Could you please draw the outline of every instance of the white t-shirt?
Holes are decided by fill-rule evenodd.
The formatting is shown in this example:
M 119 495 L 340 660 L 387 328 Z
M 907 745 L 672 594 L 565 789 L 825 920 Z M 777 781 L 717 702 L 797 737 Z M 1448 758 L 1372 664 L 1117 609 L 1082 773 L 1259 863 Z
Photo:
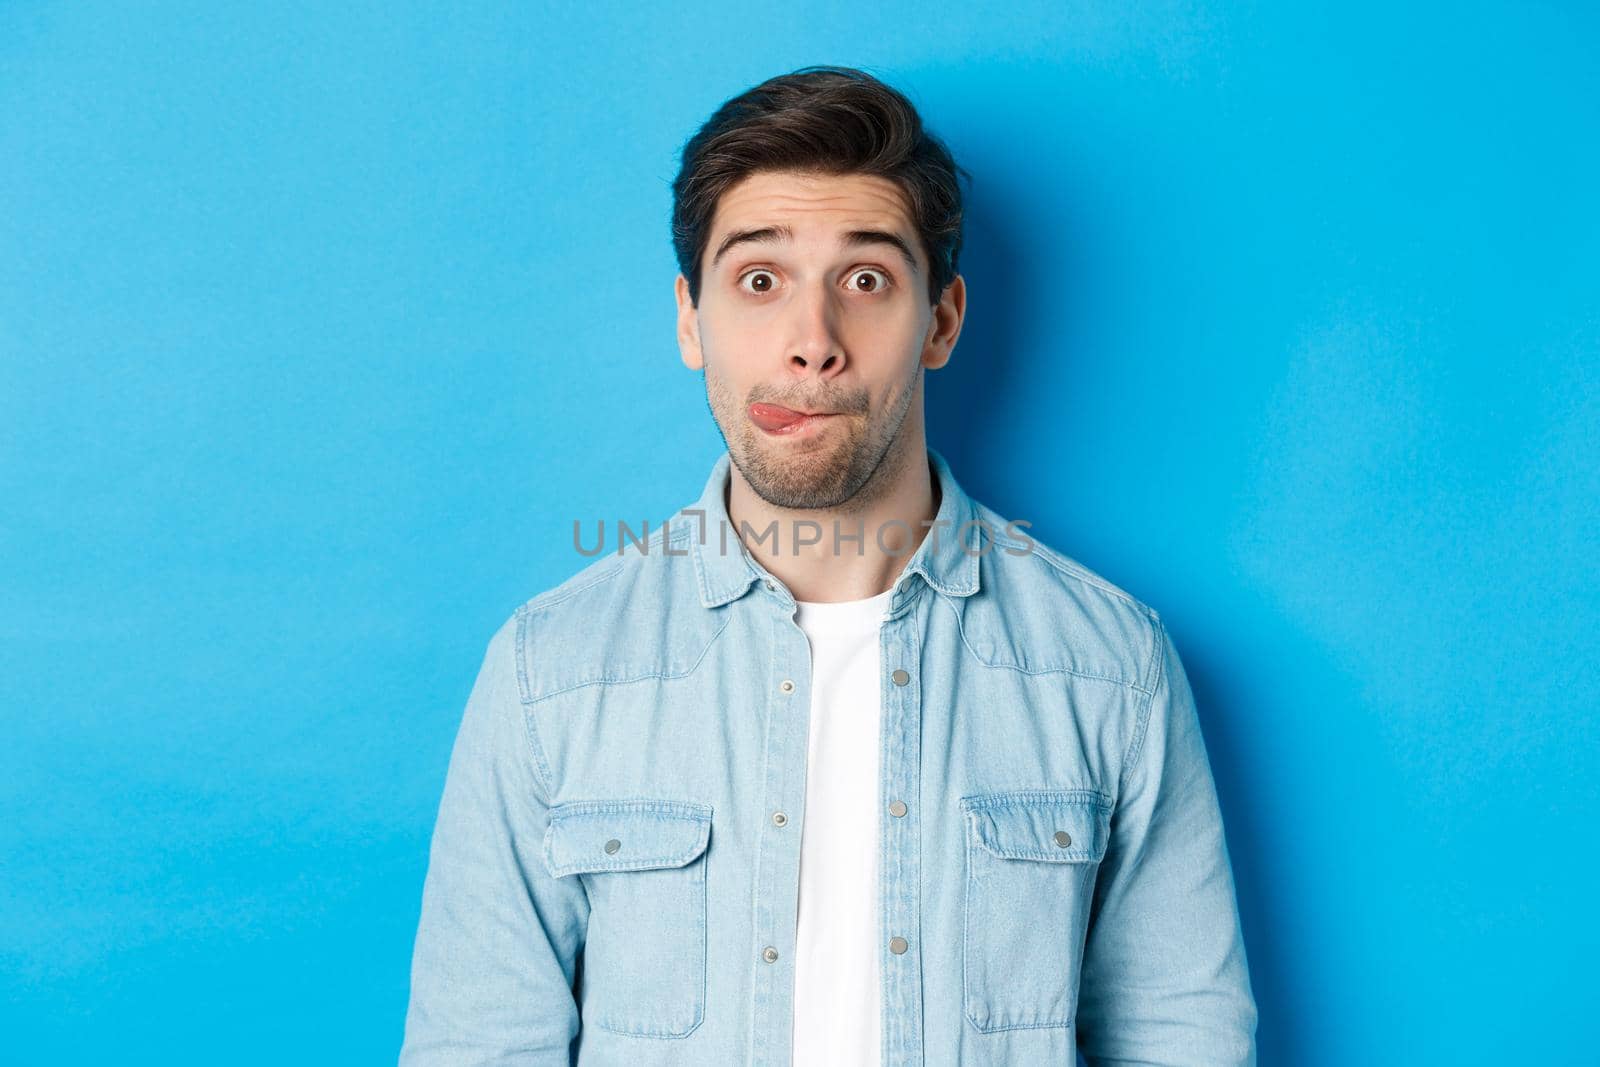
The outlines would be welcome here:
M 793 1033 L 793 1067 L 879 1067 L 882 940 L 878 924 L 880 711 L 881 697 L 879 627 L 894 591 L 892 587 L 875 597 L 847 602 L 798 602 L 796 620 L 808 637 L 812 652 L 811 703 L 799 880 Z

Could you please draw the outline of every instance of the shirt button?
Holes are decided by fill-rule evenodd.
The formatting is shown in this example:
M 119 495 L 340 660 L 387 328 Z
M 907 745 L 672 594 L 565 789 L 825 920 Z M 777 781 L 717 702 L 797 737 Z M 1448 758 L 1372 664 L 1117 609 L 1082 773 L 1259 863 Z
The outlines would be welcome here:
M 1056 831 L 1054 835 L 1054 839 L 1057 845 L 1063 847 L 1071 846 L 1072 840 L 1069 834 L 1064 831 Z
M 609 854 L 614 854 L 620 849 L 620 841 L 616 839 L 611 839 L 606 842 L 604 846 L 604 851 Z
M 764 583 L 765 588 L 770 591 L 775 590 L 775 587 L 773 582 L 769 580 L 765 580 Z
M 889 812 L 896 817 L 901 817 L 906 814 L 907 808 L 905 804 L 899 800 L 895 800 L 889 806 Z
M 785 678 L 780 684 L 780 688 L 785 694 L 793 691 L 795 687 L 793 681 Z
M 904 686 L 909 682 L 910 676 L 904 669 L 897 669 L 893 671 L 891 676 L 893 681 L 896 685 Z
M 769 946 L 764 949 L 762 954 L 765 961 L 770 963 L 776 961 L 778 957 L 778 951 L 773 947 Z
M 780 827 L 785 826 L 788 820 L 786 815 L 783 811 L 773 812 L 772 819 L 773 823 Z
M 896 936 L 891 939 L 889 943 L 890 951 L 896 954 L 902 954 L 906 952 L 908 947 L 908 942 L 902 937 Z

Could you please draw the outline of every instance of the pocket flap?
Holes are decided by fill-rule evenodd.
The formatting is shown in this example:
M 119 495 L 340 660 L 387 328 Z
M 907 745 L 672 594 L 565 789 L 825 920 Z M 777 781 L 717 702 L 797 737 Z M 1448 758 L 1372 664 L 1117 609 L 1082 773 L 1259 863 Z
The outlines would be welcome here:
M 709 805 L 692 802 L 649 799 L 571 801 L 551 806 L 544 846 L 545 861 L 554 877 L 585 872 L 642 870 L 686 865 L 705 850 L 708 844 L 712 810 Z
M 1107 845 L 1110 801 L 1095 790 L 1030 790 L 965 797 L 960 801 L 982 847 L 1003 858 L 1061 862 L 1100 861 Z

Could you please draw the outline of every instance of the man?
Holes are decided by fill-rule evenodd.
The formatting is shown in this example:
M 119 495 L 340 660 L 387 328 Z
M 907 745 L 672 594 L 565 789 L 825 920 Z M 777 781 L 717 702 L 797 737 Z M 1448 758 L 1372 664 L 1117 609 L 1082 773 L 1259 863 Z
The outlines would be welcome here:
M 924 435 L 923 372 L 948 362 L 964 317 L 959 169 L 901 94 L 857 70 L 813 66 L 767 82 L 726 103 L 686 145 L 674 193 L 679 345 L 684 363 L 703 372 L 709 405 L 726 444 L 700 496 L 639 548 L 606 556 L 521 606 L 491 639 L 451 756 L 425 884 L 401 1064 L 757 1065 L 1072 1064 L 1252 1064 L 1256 1018 L 1217 799 L 1184 669 L 1157 612 L 968 497 Z

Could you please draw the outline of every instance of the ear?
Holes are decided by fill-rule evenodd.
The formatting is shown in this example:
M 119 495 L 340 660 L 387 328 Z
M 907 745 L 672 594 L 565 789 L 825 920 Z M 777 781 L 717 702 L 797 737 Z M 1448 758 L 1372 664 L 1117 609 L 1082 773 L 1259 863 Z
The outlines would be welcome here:
M 938 369 L 944 366 L 950 358 L 964 321 L 965 305 L 964 278 L 958 274 L 946 287 L 938 302 L 933 308 L 933 317 L 921 356 L 921 364 L 927 369 Z
M 699 336 L 698 312 L 690 300 L 688 281 L 681 272 L 675 280 L 675 296 L 677 304 L 677 338 L 683 363 L 691 370 L 701 370 L 704 366 L 704 359 Z

